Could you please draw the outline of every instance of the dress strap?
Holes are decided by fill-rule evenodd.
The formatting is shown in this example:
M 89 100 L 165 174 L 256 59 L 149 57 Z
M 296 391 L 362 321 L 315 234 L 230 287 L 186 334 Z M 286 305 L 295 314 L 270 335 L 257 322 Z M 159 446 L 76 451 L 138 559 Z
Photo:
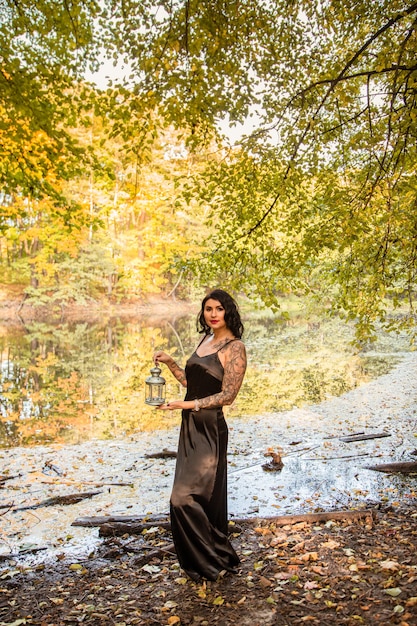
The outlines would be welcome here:
M 195 350 L 195 353 L 204 341 L 208 335 L 206 333 L 202 338 L 198 345 L 197 346 Z

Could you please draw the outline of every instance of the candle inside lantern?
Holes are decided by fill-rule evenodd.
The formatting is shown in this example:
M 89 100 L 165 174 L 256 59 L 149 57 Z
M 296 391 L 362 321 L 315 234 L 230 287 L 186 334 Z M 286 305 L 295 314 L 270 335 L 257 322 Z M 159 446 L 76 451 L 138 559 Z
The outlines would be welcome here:
M 165 403 L 165 380 L 161 375 L 161 370 L 157 365 L 150 370 L 151 374 L 146 380 L 145 403 L 152 406 L 159 406 Z

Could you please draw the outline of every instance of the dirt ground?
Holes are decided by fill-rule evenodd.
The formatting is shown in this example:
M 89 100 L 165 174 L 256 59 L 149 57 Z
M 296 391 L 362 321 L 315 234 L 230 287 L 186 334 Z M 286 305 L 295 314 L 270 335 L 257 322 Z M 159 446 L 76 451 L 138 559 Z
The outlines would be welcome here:
M 407 504 L 373 509 L 373 517 L 356 521 L 299 522 L 291 525 L 278 526 L 269 520 L 260 521 L 258 526 L 241 523 L 231 527 L 233 542 L 241 558 L 238 574 L 226 574 L 214 582 L 191 582 L 180 569 L 172 549 L 170 531 L 154 526 L 144 534 L 105 538 L 97 549 L 84 560 L 72 562 L 58 556 L 53 562 L 32 566 L 10 562 L 0 575 L 0 625 L 32 624 L 47 626 L 75 624 L 130 626 L 135 625 L 174 625 L 224 626 L 236 624 L 249 626 L 316 624 L 321 626 L 371 624 L 417 625 L 417 535 L 415 498 Z

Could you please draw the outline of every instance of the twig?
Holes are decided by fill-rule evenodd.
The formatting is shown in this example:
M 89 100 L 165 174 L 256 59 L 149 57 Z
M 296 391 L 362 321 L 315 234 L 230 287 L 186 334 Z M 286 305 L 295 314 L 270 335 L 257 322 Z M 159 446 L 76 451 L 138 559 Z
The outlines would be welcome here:
M 320 444 L 319 444 L 312 447 L 300 449 L 300 450 L 289 453 L 285 453 L 283 456 L 287 456 L 292 455 L 299 452 L 303 452 L 311 451 L 320 447 Z M 301 456 L 302 456 L 302 454 L 298 455 Z
M 160 548 L 156 549 L 145 555 L 134 560 L 134 565 L 140 567 L 147 563 L 154 558 L 162 555 L 166 553 L 170 555 L 175 555 L 174 544 L 170 544 L 164 548 Z
M 312 498 L 314 494 L 318 492 L 318 491 L 321 487 L 324 484 L 329 480 L 327 479 L 324 480 L 319 483 L 319 484 L 310 495 L 310 499 Z
M 251 465 L 240 468 L 235 469 L 227 473 L 230 474 L 228 475 L 242 471 L 258 466 L 262 465 L 263 461 L 262 462 L 258 462 Z
M 14 505 L 13 503 L 9 503 L 5 505 L 0 505 L 0 509 L 6 509 L 5 511 L 0 514 L 1 516 L 6 514 L 11 510 L 12 510 Z
M 361 453 L 363 454 L 347 455 L 342 456 L 326 457 L 322 457 L 310 458 L 304 459 L 309 461 L 324 460 L 346 459 L 362 457 L 363 456 L 368 456 L 371 454 L 369 453 Z

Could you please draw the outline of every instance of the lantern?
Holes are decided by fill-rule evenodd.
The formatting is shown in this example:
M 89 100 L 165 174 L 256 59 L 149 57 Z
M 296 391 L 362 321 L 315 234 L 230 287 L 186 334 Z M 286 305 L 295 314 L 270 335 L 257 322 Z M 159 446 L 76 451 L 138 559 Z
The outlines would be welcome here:
M 159 406 L 165 403 L 165 379 L 160 376 L 161 370 L 157 365 L 150 370 L 151 374 L 146 380 L 146 384 L 145 403 L 149 405 L 155 406 Z

